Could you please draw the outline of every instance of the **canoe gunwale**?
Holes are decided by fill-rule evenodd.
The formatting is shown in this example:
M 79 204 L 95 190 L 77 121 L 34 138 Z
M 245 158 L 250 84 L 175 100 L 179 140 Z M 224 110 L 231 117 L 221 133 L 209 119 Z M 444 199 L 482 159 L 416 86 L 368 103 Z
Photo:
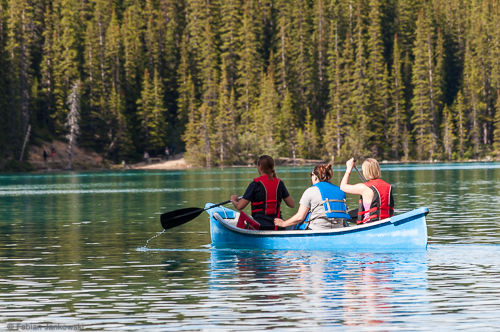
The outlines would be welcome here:
M 381 220 L 369 223 L 345 227 L 322 230 L 278 230 L 250 230 L 239 228 L 228 223 L 224 219 L 218 212 L 211 213 L 210 218 L 217 222 L 230 231 L 246 235 L 258 237 L 288 237 L 336 235 L 358 232 L 387 226 L 391 224 L 397 225 L 403 223 L 409 222 L 415 219 L 419 218 L 423 215 L 427 215 L 429 211 L 428 208 L 420 208 L 414 210 Z

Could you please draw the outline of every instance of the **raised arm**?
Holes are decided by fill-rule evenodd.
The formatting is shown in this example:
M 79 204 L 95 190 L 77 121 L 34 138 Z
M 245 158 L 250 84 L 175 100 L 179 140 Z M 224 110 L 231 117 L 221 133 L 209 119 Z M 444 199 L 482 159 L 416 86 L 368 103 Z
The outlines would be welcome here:
M 349 181 L 350 175 L 354 167 L 354 159 L 352 158 L 346 162 L 346 170 L 340 184 L 340 189 L 346 193 L 350 194 L 354 194 L 363 195 L 364 192 L 368 189 L 369 189 L 365 184 L 361 183 L 355 184 L 353 185 L 349 184 Z

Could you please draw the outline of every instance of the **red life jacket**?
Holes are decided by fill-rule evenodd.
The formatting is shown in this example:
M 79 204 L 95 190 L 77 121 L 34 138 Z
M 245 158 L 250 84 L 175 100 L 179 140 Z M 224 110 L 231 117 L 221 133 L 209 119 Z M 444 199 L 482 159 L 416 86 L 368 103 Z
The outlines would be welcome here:
M 392 195 L 392 189 L 391 185 L 384 181 L 380 179 L 375 179 L 367 182 L 364 184 L 373 190 L 374 194 L 369 210 L 365 211 L 362 199 L 362 197 L 359 202 L 358 217 L 357 223 L 360 224 L 384 219 L 390 217 L 394 215 L 394 201 Z
M 256 202 L 252 202 L 252 216 L 257 212 L 261 212 L 263 211 L 265 215 L 277 217 L 280 215 L 280 202 L 278 202 L 278 187 L 281 179 L 274 177 L 269 179 L 268 175 L 264 175 L 254 179 L 255 182 L 260 182 L 264 187 L 266 195 L 265 201 Z

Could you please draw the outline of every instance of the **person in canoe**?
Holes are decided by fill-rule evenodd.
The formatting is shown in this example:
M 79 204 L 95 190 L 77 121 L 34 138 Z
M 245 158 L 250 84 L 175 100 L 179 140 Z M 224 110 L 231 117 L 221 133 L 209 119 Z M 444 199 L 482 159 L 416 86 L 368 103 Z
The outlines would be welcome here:
M 376 159 L 370 158 L 366 159 L 362 165 L 362 173 L 368 182 L 353 184 L 349 184 L 349 178 L 353 168 L 355 167 L 355 160 L 352 158 L 346 162 L 346 170 L 340 185 L 340 187 L 345 193 L 360 195 L 359 206 L 357 210 L 350 211 L 351 216 L 357 217 L 357 223 L 361 224 L 384 219 L 394 215 L 394 201 L 392 193 L 392 186 L 380 178 L 381 174 L 380 166 Z
M 248 186 L 243 196 L 239 200 L 237 195 L 231 195 L 230 199 L 236 209 L 240 211 L 240 219 L 247 218 L 246 220 L 252 225 L 252 228 L 263 230 L 276 230 L 277 228 L 274 223 L 274 219 L 281 216 L 281 203 L 282 199 L 291 209 L 295 206 L 295 202 L 289 193 L 284 183 L 276 176 L 274 159 L 267 155 L 263 155 L 258 160 L 257 165 L 257 169 L 260 176 L 254 179 Z M 252 221 L 242 210 L 251 202 L 251 209 Z M 255 220 L 257 224 L 253 223 Z
M 300 225 L 298 229 L 320 230 L 344 227 L 346 220 L 350 219 L 347 206 L 345 193 L 336 185 L 329 182 L 332 177 L 333 173 L 331 164 L 320 164 L 315 167 L 310 175 L 312 183 L 312 186 L 305 190 L 299 202 L 299 208 L 296 214 L 287 220 L 283 220 L 279 218 L 275 218 L 275 224 L 282 227 L 286 227 L 296 225 Z

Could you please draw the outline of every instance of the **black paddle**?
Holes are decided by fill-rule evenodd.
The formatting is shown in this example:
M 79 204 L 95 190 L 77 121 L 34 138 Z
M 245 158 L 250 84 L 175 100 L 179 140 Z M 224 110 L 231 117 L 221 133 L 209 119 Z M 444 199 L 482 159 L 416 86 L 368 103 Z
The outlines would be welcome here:
M 355 164 L 354 167 L 354 168 L 357 172 L 360 178 L 363 182 L 367 182 L 366 178 L 364 177 L 362 173 L 360 173 L 360 172 L 356 166 Z
M 216 204 L 204 209 L 202 208 L 185 208 L 168 212 L 161 215 L 161 221 L 162 227 L 166 230 L 186 223 L 200 215 L 203 212 L 209 209 L 219 206 L 227 204 L 231 202 L 231 200 L 230 200 Z

